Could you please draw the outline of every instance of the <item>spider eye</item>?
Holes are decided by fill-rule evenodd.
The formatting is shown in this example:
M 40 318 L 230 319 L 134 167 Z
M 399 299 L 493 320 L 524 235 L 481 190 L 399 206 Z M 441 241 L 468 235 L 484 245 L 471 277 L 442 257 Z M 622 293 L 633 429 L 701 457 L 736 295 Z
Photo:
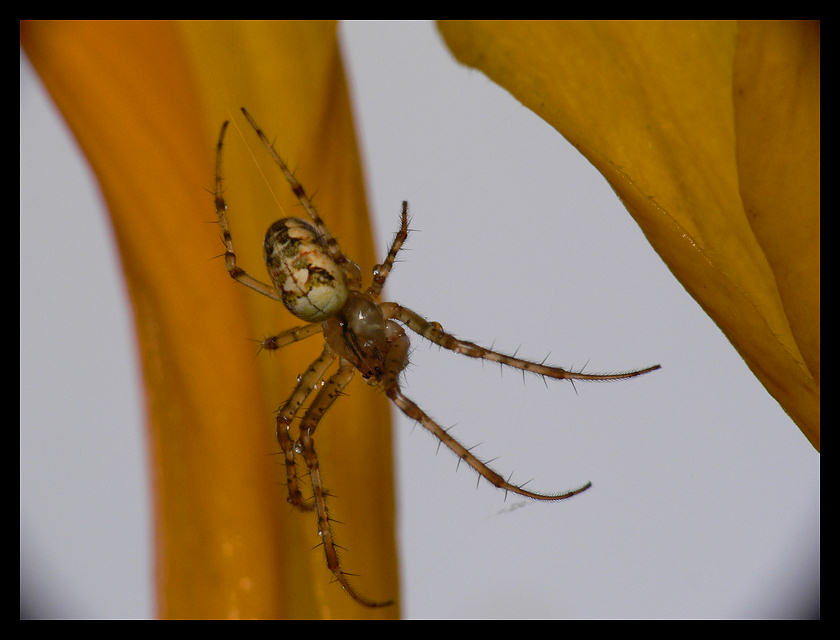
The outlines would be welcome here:
M 374 386 L 378 385 L 381 378 L 384 372 L 382 368 L 377 366 L 370 369 L 365 369 L 362 373 L 362 377 L 369 385 Z

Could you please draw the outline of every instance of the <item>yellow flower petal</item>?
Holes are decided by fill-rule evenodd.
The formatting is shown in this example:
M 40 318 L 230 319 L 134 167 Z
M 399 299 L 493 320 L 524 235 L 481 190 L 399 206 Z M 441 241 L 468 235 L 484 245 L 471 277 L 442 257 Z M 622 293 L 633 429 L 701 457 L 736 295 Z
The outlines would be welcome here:
M 447 44 L 459 61 L 481 70 L 560 131 L 605 175 L 671 271 L 721 328 L 749 366 L 818 450 L 820 445 L 819 326 L 819 25 L 804 23 L 661 22 L 444 22 L 438 24 Z
M 34 22 L 21 24 L 21 44 L 67 120 L 97 176 L 110 210 L 134 310 L 146 389 L 156 514 L 158 605 L 162 618 L 395 617 L 400 608 L 363 609 L 333 582 L 319 547 L 315 515 L 298 512 L 286 503 L 283 469 L 274 435 L 273 413 L 319 349 L 318 338 L 258 358 L 255 340 L 300 324 L 280 305 L 230 280 L 218 255 L 223 252 L 213 206 L 214 145 L 223 119 L 233 118 L 224 159 L 225 192 L 241 267 L 266 280 L 260 251 L 265 230 L 275 218 L 300 214 L 293 194 L 237 111 L 247 106 L 293 166 L 346 251 L 368 273 L 375 262 L 351 114 L 333 23 Z M 359 574 L 354 583 L 367 597 L 398 599 L 389 417 L 386 399 L 356 380 L 316 432 L 322 474 L 335 497 L 330 503 L 332 515 L 343 523 L 336 532 L 346 570 Z

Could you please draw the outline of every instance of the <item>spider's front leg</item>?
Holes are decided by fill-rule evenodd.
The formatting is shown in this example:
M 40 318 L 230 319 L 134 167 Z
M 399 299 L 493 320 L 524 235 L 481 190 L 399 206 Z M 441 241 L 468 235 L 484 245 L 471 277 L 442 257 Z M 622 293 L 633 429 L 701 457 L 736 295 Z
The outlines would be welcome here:
M 374 269 L 373 282 L 366 292 L 370 296 L 375 299 L 379 297 L 386 280 L 393 266 L 396 256 L 401 248 L 407 237 L 408 233 L 408 213 L 407 209 L 408 205 L 407 201 L 402 201 L 401 226 L 394 238 L 386 258 L 382 264 L 377 265 Z
M 324 489 L 312 435 L 320 421 L 353 377 L 355 369 L 353 364 L 342 358 L 338 371 L 330 378 L 319 392 L 306 413 L 300 426 L 300 447 L 310 476 L 318 522 L 318 530 L 324 550 L 328 567 L 345 590 L 352 598 L 364 606 L 373 607 L 381 607 L 391 605 L 393 601 L 373 601 L 362 596 L 351 586 L 345 573 L 341 568 L 333 533 L 331 521 L 326 502 L 326 493 Z
M 396 303 L 387 302 L 381 305 L 385 317 L 396 319 L 424 338 L 449 350 L 471 357 L 493 361 L 525 371 L 531 372 L 547 377 L 558 379 L 605 381 L 631 378 L 662 368 L 658 364 L 643 369 L 625 372 L 605 374 L 589 374 L 567 370 L 521 359 L 484 348 L 474 343 L 458 339 L 444 331 L 439 323 L 428 321 L 415 312 Z
M 511 484 L 477 458 L 465 447 L 450 435 L 411 400 L 402 393 L 398 381 L 399 375 L 406 366 L 409 343 L 408 338 L 403 334 L 400 339 L 393 340 L 385 360 L 385 371 L 380 383 L 386 394 L 406 416 L 418 422 L 491 484 L 501 489 L 538 500 L 559 500 L 568 498 L 584 491 L 592 485 L 588 482 L 579 488 L 560 494 L 542 494 L 529 491 L 520 486 Z

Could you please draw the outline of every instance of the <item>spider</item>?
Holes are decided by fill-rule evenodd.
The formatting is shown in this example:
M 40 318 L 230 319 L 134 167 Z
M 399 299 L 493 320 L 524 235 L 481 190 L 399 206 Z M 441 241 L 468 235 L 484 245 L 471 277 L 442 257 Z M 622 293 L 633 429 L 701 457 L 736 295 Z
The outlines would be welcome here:
M 457 338 L 444 331 L 442 326 L 395 302 L 379 302 L 379 297 L 398 253 L 408 235 L 408 204 L 402 202 L 401 223 L 383 263 L 374 266 L 371 285 L 362 289 L 361 270 L 345 255 L 303 188 L 246 108 L 240 109 L 283 174 L 310 220 L 283 218 L 271 224 L 264 239 L 264 255 L 272 285 L 256 279 L 239 267 L 231 235 L 226 202 L 222 194 L 222 151 L 228 121 L 223 122 L 216 147 L 215 207 L 225 246 L 224 258 L 227 272 L 235 280 L 268 297 L 282 302 L 291 313 L 307 323 L 262 340 L 263 348 L 274 350 L 321 333 L 325 343 L 322 352 L 299 378 L 298 384 L 276 413 L 276 435 L 284 458 L 289 502 L 302 511 L 314 510 L 328 568 L 346 592 L 357 602 L 368 607 L 388 606 L 394 602 L 367 599 L 352 587 L 339 561 L 313 437 L 318 424 L 358 370 L 369 385 L 380 388 L 405 415 L 422 425 L 486 480 L 500 489 L 537 500 L 559 501 L 589 489 L 591 483 L 561 494 L 539 494 L 513 484 L 487 466 L 450 435 L 400 390 L 399 376 L 408 364 L 409 339 L 403 326 L 441 347 L 470 357 L 488 360 L 543 376 L 558 379 L 602 381 L 631 378 L 660 368 L 659 364 L 635 371 L 609 374 L 590 374 L 570 371 L 506 355 Z M 296 468 L 296 456 L 303 457 L 313 493 L 312 504 L 303 500 Z M 298 439 L 294 440 L 290 426 L 312 390 L 319 387 L 318 393 L 305 411 L 298 428 Z M 325 381 L 328 369 L 338 360 L 338 370 Z

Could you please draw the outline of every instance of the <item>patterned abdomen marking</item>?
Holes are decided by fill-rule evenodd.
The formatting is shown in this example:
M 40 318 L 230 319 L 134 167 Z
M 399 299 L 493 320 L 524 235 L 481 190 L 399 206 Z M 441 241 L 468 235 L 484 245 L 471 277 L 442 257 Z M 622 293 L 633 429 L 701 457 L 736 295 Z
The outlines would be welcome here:
M 330 256 L 313 226 L 302 220 L 294 218 L 283 218 L 273 223 L 266 233 L 264 245 L 264 252 L 267 268 L 272 281 L 284 304 L 295 316 L 310 322 L 320 322 L 337 312 L 344 304 L 349 293 L 344 273 Z

